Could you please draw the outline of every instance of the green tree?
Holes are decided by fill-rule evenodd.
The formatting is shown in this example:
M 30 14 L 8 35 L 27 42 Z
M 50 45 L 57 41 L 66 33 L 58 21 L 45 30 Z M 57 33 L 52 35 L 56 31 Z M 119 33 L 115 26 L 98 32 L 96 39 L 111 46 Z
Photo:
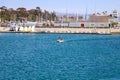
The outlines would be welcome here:
M 24 20 L 28 18 L 28 14 L 26 10 L 26 8 L 22 7 L 18 8 L 17 7 L 16 15 L 17 13 L 17 18 L 21 20 Z
M 41 11 L 40 7 L 36 7 L 37 17 L 38 15 L 38 21 L 42 20 L 41 19 L 42 13 L 42 9 Z
M 55 21 L 57 17 L 55 12 L 53 11 L 51 14 L 51 20 L 54 21 Z

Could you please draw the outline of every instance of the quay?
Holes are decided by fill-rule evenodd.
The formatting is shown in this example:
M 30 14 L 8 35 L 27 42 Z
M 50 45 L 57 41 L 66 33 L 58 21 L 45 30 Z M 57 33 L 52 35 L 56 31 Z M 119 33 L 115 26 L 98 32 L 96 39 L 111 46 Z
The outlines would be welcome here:
M 120 28 L 35 28 L 35 30 L 30 32 L 28 31 L 23 31 L 25 32 L 19 31 L 10 31 L 10 28 L 8 27 L 0 27 L 0 33 L 51 33 L 55 34 L 53 33 L 58 34 L 56 33 L 63 34 L 61 33 L 68 34 L 120 34 Z

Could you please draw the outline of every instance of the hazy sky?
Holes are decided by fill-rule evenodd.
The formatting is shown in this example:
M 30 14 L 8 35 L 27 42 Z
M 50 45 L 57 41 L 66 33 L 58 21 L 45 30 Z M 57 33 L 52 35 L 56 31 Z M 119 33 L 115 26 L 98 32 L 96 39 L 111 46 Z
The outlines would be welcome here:
M 9 8 L 13 8 L 15 9 L 19 7 L 24 7 L 28 9 L 36 8 L 38 6 L 43 10 L 45 9 L 49 11 L 53 11 L 53 10 L 57 12 L 66 12 L 66 10 L 71 13 L 71 12 L 74 13 L 82 13 L 82 14 L 87 12 L 88 13 L 101 12 L 105 11 L 112 12 L 113 10 L 117 10 L 120 11 L 120 0 L 0 0 L 0 6 L 4 6 L 3 5 Z

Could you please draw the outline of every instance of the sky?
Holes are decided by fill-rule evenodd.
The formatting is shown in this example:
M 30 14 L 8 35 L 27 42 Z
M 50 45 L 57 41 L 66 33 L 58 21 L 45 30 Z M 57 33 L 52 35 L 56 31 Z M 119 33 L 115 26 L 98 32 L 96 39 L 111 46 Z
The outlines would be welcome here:
M 113 9 L 114 10 L 120 11 L 120 0 L 0 0 L 0 6 L 7 6 L 5 7 L 10 8 L 17 9 L 19 7 L 24 7 L 28 9 L 28 10 L 30 9 L 34 9 L 38 6 L 43 10 L 47 10 L 51 12 L 52 11 L 63 13 L 67 13 L 65 12 L 72 13 L 77 13 L 82 14 L 89 13 L 87 14 L 96 13 L 98 12 L 101 13 L 104 11 L 107 11 L 108 13 L 112 13 Z

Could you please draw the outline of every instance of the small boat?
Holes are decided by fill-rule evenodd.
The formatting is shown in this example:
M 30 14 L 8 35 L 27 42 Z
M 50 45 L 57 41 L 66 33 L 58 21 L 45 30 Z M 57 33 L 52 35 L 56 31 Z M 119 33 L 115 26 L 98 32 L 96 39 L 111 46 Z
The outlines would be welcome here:
M 58 37 L 57 42 L 61 43 L 65 41 L 64 40 L 63 38 L 59 38 Z

